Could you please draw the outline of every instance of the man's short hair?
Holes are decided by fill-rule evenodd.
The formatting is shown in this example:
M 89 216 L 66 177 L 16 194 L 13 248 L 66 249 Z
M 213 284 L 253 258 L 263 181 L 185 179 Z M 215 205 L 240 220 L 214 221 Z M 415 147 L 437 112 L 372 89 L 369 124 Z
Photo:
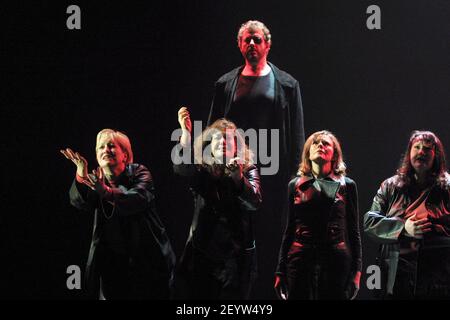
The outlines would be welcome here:
M 264 35 L 264 38 L 266 42 L 271 43 L 271 35 L 270 31 L 265 24 L 257 20 L 249 20 L 241 25 L 237 35 L 237 39 L 238 43 L 239 43 L 245 30 L 254 31 L 258 30 L 262 30 Z

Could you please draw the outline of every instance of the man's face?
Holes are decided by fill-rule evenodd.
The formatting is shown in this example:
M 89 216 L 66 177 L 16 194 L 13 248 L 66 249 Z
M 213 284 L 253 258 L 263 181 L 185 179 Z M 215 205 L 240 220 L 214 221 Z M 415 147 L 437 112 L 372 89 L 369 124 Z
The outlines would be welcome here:
M 103 135 L 100 139 L 96 151 L 96 155 L 99 166 L 103 168 L 108 167 L 112 168 L 126 163 L 127 155 L 117 143 L 111 137 L 107 135 Z
M 243 33 L 239 41 L 239 47 L 242 54 L 246 60 L 251 64 L 256 64 L 263 58 L 267 58 L 268 53 L 270 49 L 270 43 L 266 42 L 263 31 L 259 29 L 250 31 L 247 28 Z
M 434 162 L 435 156 L 435 149 L 432 143 L 422 140 L 418 140 L 413 143 L 410 153 L 410 158 L 411 164 L 414 169 L 417 173 L 425 173 L 429 171 L 432 167 Z

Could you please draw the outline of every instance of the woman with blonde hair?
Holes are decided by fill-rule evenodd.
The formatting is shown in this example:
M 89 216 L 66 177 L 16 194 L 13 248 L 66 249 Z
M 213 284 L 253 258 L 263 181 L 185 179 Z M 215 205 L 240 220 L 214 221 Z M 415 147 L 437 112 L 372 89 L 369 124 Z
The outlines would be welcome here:
M 77 152 L 67 148 L 60 152 L 77 166 L 76 175 L 70 191 L 70 200 L 72 205 L 81 210 L 90 212 L 94 210 L 94 222 L 92 239 L 85 274 L 87 292 L 91 297 L 103 299 L 169 299 L 173 277 L 173 270 L 175 259 L 168 237 L 156 211 L 153 181 L 149 170 L 144 166 L 133 162 L 133 154 L 129 138 L 122 132 L 106 128 L 98 133 L 96 141 L 96 156 L 99 167 L 89 174 L 87 160 Z
M 281 246 L 275 280 L 275 290 L 280 298 L 293 300 L 298 299 L 305 300 L 328 299 L 353 299 L 358 292 L 361 270 L 361 243 L 359 227 L 357 188 L 355 182 L 346 176 L 346 167 L 344 163 L 340 144 L 336 137 L 331 132 L 324 130 L 313 133 L 305 142 L 298 174 L 288 185 L 288 219 Z
M 246 145 L 242 136 L 233 123 L 225 119 L 219 119 L 203 131 L 194 144 L 194 163 L 183 163 L 174 165 L 174 172 L 189 179 L 190 188 L 194 198 L 194 213 L 188 239 L 180 263 L 179 274 L 186 282 L 188 299 L 248 299 L 252 283 L 256 275 L 256 254 L 253 227 L 254 215 L 261 201 L 258 169 L 252 162 L 252 153 Z M 183 131 L 180 142 L 185 153 L 190 151 L 191 120 L 187 108 L 183 107 L 178 111 L 178 120 Z

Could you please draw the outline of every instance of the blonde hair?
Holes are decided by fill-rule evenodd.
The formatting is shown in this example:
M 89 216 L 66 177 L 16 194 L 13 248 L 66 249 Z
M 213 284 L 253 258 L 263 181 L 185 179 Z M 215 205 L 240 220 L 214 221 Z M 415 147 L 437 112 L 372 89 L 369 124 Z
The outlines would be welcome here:
M 96 141 L 96 152 L 98 149 L 100 140 L 102 136 L 107 136 L 111 138 L 113 140 L 119 145 L 123 152 L 127 154 L 126 164 L 132 163 L 133 161 L 133 154 L 130 141 L 127 135 L 123 132 L 111 129 L 103 129 L 97 134 Z
M 302 160 L 299 166 L 298 174 L 303 176 L 310 175 L 312 170 L 312 163 L 310 159 L 310 148 L 313 142 L 318 138 L 323 135 L 327 136 L 332 140 L 333 144 L 333 149 L 332 170 L 334 174 L 339 175 L 346 175 L 346 166 L 343 160 L 343 155 L 340 143 L 334 134 L 327 130 L 321 130 L 323 131 L 318 131 L 309 136 L 304 145 L 302 156 Z

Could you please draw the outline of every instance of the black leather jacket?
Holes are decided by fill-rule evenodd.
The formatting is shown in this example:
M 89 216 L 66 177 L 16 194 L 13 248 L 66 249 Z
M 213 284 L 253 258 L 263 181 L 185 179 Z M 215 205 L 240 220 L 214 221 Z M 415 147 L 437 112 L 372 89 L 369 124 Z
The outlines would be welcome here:
M 268 62 L 275 76 L 275 98 L 274 105 L 277 109 L 276 115 L 276 119 L 273 119 L 276 128 L 280 128 L 280 167 L 282 172 L 285 170 L 289 178 L 293 177 L 297 171 L 305 139 L 304 130 L 303 111 L 300 87 L 298 81 L 285 71 L 281 70 L 271 63 Z M 219 118 L 227 117 L 230 110 L 237 86 L 238 80 L 244 66 L 240 66 L 225 74 L 218 79 L 215 84 L 215 90 L 207 123 L 209 125 Z M 240 123 L 236 123 L 238 127 Z M 249 128 L 241 128 L 246 130 Z
M 237 256 L 246 250 L 255 248 L 252 218 L 261 201 L 260 183 L 258 169 L 254 166 L 248 167 L 244 172 L 241 186 L 237 188 L 230 177 L 213 178 L 207 169 L 199 165 L 180 164 L 174 166 L 174 173 L 190 178 L 190 184 L 194 199 L 194 213 L 186 248 L 192 245 L 195 249 L 203 251 L 210 259 L 221 260 Z
M 404 230 L 405 222 L 404 214 L 407 207 L 412 203 L 409 191 L 407 187 L 399 188 L 397 182 L 398 176 L 393 176 L 382 183 L 374 199 L 370 210 L 364 215 L 364 229 L 370 238 L 380 244 L 380 248 L 378 260 L 382 273 L 383 282 L 382 287 L 382 295 L 388 295 L 393 293 L 393 288 L 397 271 L 398 262 L 400 251 L 400 243 L 405 240 Z M 432 225 L 432 231 L 424 236 L 422 243 L 422 247 L 433 246 L 450 246 L 450 179 L 447 174 L 446 188 L 436 185 L 432 186 L 426 199 L 425 203 L 428 213 L 428 218 Z
M 351 254 L 351 270 L 353 274 L 361 270 L 361 241 L 359 227 L 357 187 L 354 181 L 346 177 L 340 177 L 330 176 L 324 179 L 316 179 L 310 175 L 292 179 L 288 188 L 288 219 L 281 246 L 278 265 L 276 273 L 280 275 L 286 274 L 286 266 L 290 256 L 295 254 L 299 250 L 313 248 L 349 250 Z
M 97 193 L 75 179 L 69 192 L 71 204 L 82 211 L 95 211 L 92 239 L 86 269 L 85 277 L 88 293 L 97 295 L 98 275 L 95 269 L 97 258 L 97 250 L 100 244 L 105 242 L 104 235 L 107 224 L 113 222 L 118 226 L 116 230 L 120 233 L 117 236 L 129 257 L 129 269 L 138 272 L 142 275 L 159 273 L 168 279 L 168 286 L 172 285 L 175 260 L 175 255 L 173 251 L 166 231 L 157 214 L 154 202 L 154 189 L 153 182 L 150 172 L 145 166 L 138 164 L 128 164 L 117 182 L 117 187 L 111 188 L 114 207 L 112 211 L 108 209 L 108 204 L 100 199 Z M 147 268 L 148 264 L 154 266 L 153 270 Z M 141 275 L 140 282 L 145 283 Z M 149 263 L 136 263 L 145 261 Z

